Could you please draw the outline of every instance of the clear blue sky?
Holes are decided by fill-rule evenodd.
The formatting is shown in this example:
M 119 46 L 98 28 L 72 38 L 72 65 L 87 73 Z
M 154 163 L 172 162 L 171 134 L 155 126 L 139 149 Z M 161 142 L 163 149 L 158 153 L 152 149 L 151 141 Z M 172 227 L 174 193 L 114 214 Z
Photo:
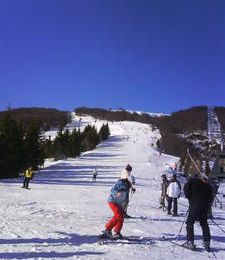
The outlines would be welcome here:
M 81 106 L 117 109 L 121 108 L 153 112 L 171 112 L 197 105 L 214 105 L 225 106 L 225 0 L 219 0 L 0 0 L 0 110 L 4 110 L 8 106 L 13 108 L 22 107 L 47 107 L 68 110 Z

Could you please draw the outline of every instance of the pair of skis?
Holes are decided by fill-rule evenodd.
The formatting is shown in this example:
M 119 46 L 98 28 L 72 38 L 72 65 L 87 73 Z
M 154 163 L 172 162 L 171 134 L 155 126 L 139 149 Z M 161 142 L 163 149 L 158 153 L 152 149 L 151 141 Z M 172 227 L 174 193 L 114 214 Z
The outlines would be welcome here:
M 112 244 L 112 243 L 131 244 L 144 244 L 149 245 L 153 243 L 154 242 L 150 240 L 146 240 L 142 237 L 136 236 L 132 236 L 126 237 L 128 236 L 123 236 L 122 238 L 106 237 L 101 234 L 102 235 L 99 235 L 97 242 L 99 245 Z

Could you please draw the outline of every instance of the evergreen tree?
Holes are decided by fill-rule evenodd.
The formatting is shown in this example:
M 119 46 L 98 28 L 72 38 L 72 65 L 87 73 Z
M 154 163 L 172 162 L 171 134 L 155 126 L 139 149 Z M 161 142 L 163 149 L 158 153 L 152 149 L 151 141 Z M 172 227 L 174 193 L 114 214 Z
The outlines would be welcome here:
M 1 178 L 6 178 L 17 177 L 19 173 L 23 167 L 24 161 L 23 157 L 24 153 L 24 147 L 23 140 L 24 132 L 22 126 L 13 121 L 10 114 L 10 110 L 4 114 L 4 116 L 2 120 L 1 119 L 0 128 L 0 139 L 1 147 L 0 152 L 1 156 L 0 160 L 1 174 Z
M 70 136 L 70 151 L 69 156 L 72 157 L 76 157 L 80 155 L 80 145 L 79 138 L 80 132 L 75 129 L 74 129 Z
M 38 167 L 44 163 L 44 152 L 43 147 L 41 143 L 40 136 L 40 128 L 37 122 L 31 122 L 28 128 L 27 129 L 25 136 L 25 142 L 26 162 L 26 167 L 27 167 L 31 166 L 33 169 L 37 169 Z
M 84 137 L 83 142 L 85 151 L 94 149 L 99 142 L 98 134 L 96 128 L 93 126 L 87 125 L 89 126 L 86 126 L 83 133 Z
M 104 123 L 100 129 L 99 134 L 99 140 L 102 141 L 107 140 L 110 134 L 108 123 L 105 125 Z

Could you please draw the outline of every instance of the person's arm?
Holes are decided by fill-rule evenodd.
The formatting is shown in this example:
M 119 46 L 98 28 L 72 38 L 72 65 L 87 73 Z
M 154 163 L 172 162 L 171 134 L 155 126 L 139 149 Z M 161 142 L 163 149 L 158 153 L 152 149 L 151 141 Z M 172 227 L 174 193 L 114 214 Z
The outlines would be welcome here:
M 183 190 L 186 198 L 190 200 L 192 195 L 192 191 L 191 193 L 192 187 L 192 181 L 188 181 L 184 186 L 184 189 Z
M 177 181 L 177 183 L 179 187 L 180 192 L 179 193 L 179 198 L 181 194 L 182 189 L 181 186 L 181 185 L 179 181 Z

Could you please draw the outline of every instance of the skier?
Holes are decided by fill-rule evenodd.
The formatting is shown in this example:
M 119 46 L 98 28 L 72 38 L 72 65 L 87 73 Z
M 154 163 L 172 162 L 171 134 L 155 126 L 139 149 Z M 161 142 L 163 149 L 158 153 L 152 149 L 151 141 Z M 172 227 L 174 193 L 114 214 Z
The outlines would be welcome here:
M 195 221 L 199 221 L 202 229 L 204 246 L 207 251 L 210 251 L 210 241 L 211 237 L 210 234 L 210 230 L 207 221 L 207 217 L 210 205 L 212 201 L 212 188 L 210 184 L 206 175 L 203 174 L 197 178 L 189 180 L 184 186 L 184 193 L 186 197 L 189 201 L 189 210 L 187 219 L 186 223 L 187 237 L 187 242 L 183 245 L 188 248 L 193 250 L 195 249 L 194 240 L 194 225 Z
M 31 166 L 27 168 L 24 175 L 24 180 L 22 188 L 30 189 L 28 188 L 30 180 L 34 177 L 33 176 L 34 173 Z
M 219 186 L 219 181 L 216 179 L 212 179 L 211 178 L 210 183 L 212 187 L 212 201 L 210 205 L 209 210 L 208 217 L 211 219 L 213 219 L 212 209 L 213 203 L 215 199 L 218 192 Z
M 93 171 L 93 174 L 92 181 L 96 181 L 97 176 L 98 172 L 97 174 L 97 170 L 96 167 Z
M 175 173 L 174 173 L 172 178 L 169 181 L 166 193 L 167 195 L 168 206 L 167 207 L 167 214 L 170 215 L 171 215 L 171 211 L 172 205 L 173 203 L 173 216 L 178 216 L 178 209 L 177 200 L 180 196 L 181 192 L 181 186 L 179 182 Z
M 160 204 L 160 208 L 162 208 L 164 210 L 166 207 L 165 202 L 167 189 L 169 182 L 167 178 L 165 173 L 161 175 L 162 180 L 161 189 L 161 193 L 159 202 Z
M 103 232 L 101 236 L 105 238 L 122 238 L 121 231 L 121 230 L 123 226 L 124 218 L 124 213 L 123 206 L 126 201 L 127 201 L 129 194 L 129 190 L 133 187 L 128 179 L 130 175 L 130 171 L 126 170 L 122 172 L 121 177 L 116 183 L 112 189 L 111 188 L 111 193 L 108 199 L 108 204 L 112 211 L 113 211 L 114 215 L 106 224 L 105 227 L 106 228 Z M 113 228 L 115 233 L 113 237 L 112 232 Z
M 124 212 L 124 218 L 131 218 L 131 216 L 127 214 L 128 207 L 129 205 L 130 197 L 130 193 L 133 194 L 134 194 L 136 190 L 133 186 L 136 183 L 135 178 L 132 174 L 131 176 L 132 167 L 128 164 L 125 169 L 122 173 L 127 174 L 128 171 L 129 177 L 128 179 L 131 185 L 131 188 L 129 193 L 128 191 L 127 200 L 123 203 L 122 207 Z

